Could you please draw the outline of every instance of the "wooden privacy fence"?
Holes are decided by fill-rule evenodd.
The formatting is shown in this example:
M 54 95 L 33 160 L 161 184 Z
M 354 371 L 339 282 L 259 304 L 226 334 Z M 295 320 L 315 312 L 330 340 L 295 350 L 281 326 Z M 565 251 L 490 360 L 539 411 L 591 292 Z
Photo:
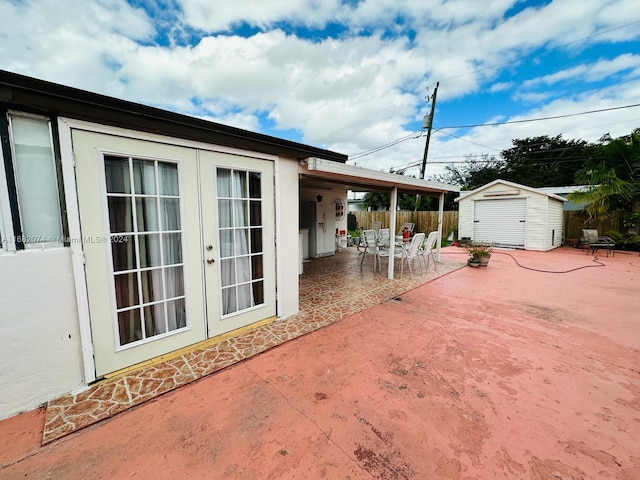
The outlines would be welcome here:
M 564 211 L 564 243 L 572 243 L 579 239 L 583 228 L 597 229 L 600 234 L 605 235 L 611 231 L 623 231 L 623 224 L 624 212 L 617 212 L 609 218 L 598 222 L 586 222 L 583 214 L 579 211 Z M 415 224 L 415 231 L 428 233 L 437 229 L 438 211 L 397 211 L 396 225 L 394 231 L 397 233 L 403 223 L 410 222 Z M 390 211 L 355 211 L 350 213 L 355 215 L 359 229 L 370 229 L 373 221 L 381 221 L 383 228 L 389 228 L 390 216 Z M 445 239 L 452 232 L 458 230 L 458 211 L 444 211 L 443 216 L 443 226 L 442 234 Z
M 414 231 L 427 233 L 437 230 L 438 226 L 438 211 L 396 211 L 396 227 L 391 229 L 396 233 L 399 231 L 403 223 L 415 223 Z M 390 211 L 356 211 L 351 213 L 355 214 L 358 228 L 363 229 L 370 229 L 373 221 L 378 221 L 382 222 L 382 228 L 390 228 Z M 452 232 L 458 229 L 458 211 L 447 211 L 443 213 L 443 226 L 442 233 L 444 239 Z
M 624 230 L 623 226 L 624 212 L 616 212 L 609 218 L 595 222 L 588 222 L 582 211 L 564 211 L 564 221 L 565 243 L 573 243 L 579 239 L 581 235 L 581 230 L 585 228 L 596 229 L 600 235 L 606 235 L 612 231 L 622 232 Z

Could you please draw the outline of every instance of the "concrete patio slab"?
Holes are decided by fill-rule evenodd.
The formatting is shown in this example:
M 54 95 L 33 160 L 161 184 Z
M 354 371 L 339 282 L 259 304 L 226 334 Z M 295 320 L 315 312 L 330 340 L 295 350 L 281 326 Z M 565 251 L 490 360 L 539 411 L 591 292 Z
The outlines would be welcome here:
M 470 479 L 483 478 L 582 479 L 603 478 L 627 480 L 640 478 L 640 318 L 637 312 L 640 295 L 640 258 L 637 253 L 597 258 L 570 247 L 547 252 L 503 251 L 494 253 L 487 268 L 462 268 L 412 290 L 170 392 L 43 447 L 40 442 L 45 413 L 36 410 L 0 422 L 0 479 L 81 478 L 334 479 Z M 446 249 L 442 257 L 456 258 L 461 249 Z

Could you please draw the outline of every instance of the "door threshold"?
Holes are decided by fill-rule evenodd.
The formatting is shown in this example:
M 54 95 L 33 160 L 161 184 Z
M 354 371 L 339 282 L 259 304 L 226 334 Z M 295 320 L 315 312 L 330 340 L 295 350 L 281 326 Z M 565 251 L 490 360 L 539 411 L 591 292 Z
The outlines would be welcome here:
M 93 383 L 100 381 L 110 379 L 125 375 L 133 371 L 176 358 L 192 352 L 221 342 L 229 338 L 234 337 L 271 323 L 278 317 L 273 316 L 268 318 L 204 340 L 199 342 L 168 353 L 146 360 L 113 372 L 103 375 Z

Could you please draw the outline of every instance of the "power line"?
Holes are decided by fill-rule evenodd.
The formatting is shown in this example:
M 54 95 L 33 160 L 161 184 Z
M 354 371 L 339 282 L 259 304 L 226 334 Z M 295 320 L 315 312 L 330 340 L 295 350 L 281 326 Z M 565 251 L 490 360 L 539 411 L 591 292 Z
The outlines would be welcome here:
M 574 113 L 570 114 L 561 115 L 520 120 L 490 123 L 475 124 L 456 126 L 450 126 L 438 127 L 438 130 L 449 129 L 474 128 L 481 127 L 523 123 L 542 121 L 570 117 L 616 110 L 639 107 L 640 104 L 630 104 L 630 105 L 607 108 Z
M 422 135 L 422 130 L 417 132 L 413 132 L 410 134 L 380 146 L 354 155 L 349 155 L 349 160 L 354 160 L 362 157 L 390 147 L 398 144 L 410 139 L 415 138 L 420 138 Z
M 520 120 L 479 124 L 475 124 L 456 126 L 448 126 L 438 127 L 435 131 L 457 138 L 466 142 L 474 144 L 491 150 L 500 151 L 498 149 L 477 143 L 443 131 L 445 129 L 451 129 L 474 128 L 490 126 L 494 126 L 543 121 L 604 112 L 630 108 L 634 108 L 640 106 L 640 104 L 629 104 L 631 105 L 620 106 L 561 115 Z M 419 138 L 422 134 L 421 130 L 420 132 L 415 132 L 380 146 L 348 157 L 350 161 L 361 157 L 372 154 L 403 142 L 412 138 Z

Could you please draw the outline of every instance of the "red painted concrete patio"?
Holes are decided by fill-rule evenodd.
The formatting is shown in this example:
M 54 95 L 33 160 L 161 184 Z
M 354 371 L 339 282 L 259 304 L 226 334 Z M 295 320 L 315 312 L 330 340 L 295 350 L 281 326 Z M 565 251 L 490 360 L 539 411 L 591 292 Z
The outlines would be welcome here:
M 32 411 L 0 422 L 0 479 L 189 478 L 224 479 L 483 479 L 487 478 L 560 479 L 640 479 L 640 258 L 636 252 L 594 257 L 571 247 L 548 252 L 495 252 L 487 268 L 460 268 L 383 303 L 354 314 L 55 441 L 42 447 L 44 411 Z M 462 249 L 447 248 L 442 258 L 457 258 Z

